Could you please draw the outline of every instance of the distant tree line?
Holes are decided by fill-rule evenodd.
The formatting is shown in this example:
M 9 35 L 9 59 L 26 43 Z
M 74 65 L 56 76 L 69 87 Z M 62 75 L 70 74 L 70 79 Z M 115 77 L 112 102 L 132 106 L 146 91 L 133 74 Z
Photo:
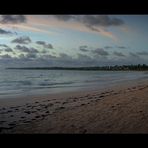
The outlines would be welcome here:
M 148 70 L 148 65 L 144 64 L 140 65 L 142 64 L 137 64 L 139 65 L 127 65 L 117 66 L 119 65 L 111 66 L 103 66 L 99 67 L 101 66 L 93 67 L 25 67 L 17 68 L 19 67 L 15 68 L 17 67 L 5 68 L 8 69 L 14 69 L 29 70 L 88 70 L 86 71 L 91 70 L 95 70 L 110 71 L 141 71 Z

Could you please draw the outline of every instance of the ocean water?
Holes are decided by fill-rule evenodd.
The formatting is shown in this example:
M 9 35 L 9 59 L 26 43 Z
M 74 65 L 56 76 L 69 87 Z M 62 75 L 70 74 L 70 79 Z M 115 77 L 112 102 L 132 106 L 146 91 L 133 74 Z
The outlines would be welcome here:
M 138 79 L 143 79 L 147 78 L 148 80 L 148 73 L 146 72 L 140 72 L 112 71 L 81 71 L 59 70 L 10 70 L 2 69 L 0 72 L 0 98 L 10 97 L 21 96 L 29 95 L 50 94 L 55 93 L 72 91 L 90 89 L 97 87 L 98 89 L 101 88 L 121 82 L 126 81 Z

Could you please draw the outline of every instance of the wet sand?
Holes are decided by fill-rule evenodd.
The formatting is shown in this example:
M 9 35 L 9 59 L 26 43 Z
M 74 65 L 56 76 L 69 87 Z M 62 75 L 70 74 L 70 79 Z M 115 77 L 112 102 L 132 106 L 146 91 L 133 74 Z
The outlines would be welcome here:
M 132 83 L 128 85 L 120 85 L 103 90 L 99 90 L 87 92 L 76 92 L 64 94 L 33 97 L 31 99 L 30 97 L 26 98 L 6 99 L 0 100 L 0 133 L 51 133 L 81 133 L 85 134 L 90 133 L 148 133 L 148 84 L 146 81 L 142 83 Z

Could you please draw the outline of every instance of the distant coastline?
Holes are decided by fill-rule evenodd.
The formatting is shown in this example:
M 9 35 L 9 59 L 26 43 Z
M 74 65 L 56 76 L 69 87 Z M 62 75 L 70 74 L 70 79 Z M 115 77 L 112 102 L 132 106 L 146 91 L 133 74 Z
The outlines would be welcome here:
M 81 70 L 86 71 L 93 70 L 108 71 L 148 71 L 148 65 L 144 64 L 140 65 L 142 64 L 137 64 L 139 65 L 127 65 L 117 66 L 119 65 L 111 66 L 103 66 L 99 67 L 101 66 L 93 67 L 9 67 L 5 69 L 21 70 Z

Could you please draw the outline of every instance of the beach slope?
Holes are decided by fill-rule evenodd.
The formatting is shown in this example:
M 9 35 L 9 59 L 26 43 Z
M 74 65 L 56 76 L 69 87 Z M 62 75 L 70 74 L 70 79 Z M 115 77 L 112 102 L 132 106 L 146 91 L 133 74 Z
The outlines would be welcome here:
M 62 96 L 56 98 L 54 97 L 48 96 L 41 99 L 37 98 L 37 99 L 30 102 L 19 105 L 15 105 L 15 104 L 0 108 L 0 121 L 1 125 L 0 130 L 1 133 L 148 133 L 148 86 L 146 83 L 142 85 L 120 87 L 116 88 L 111 88 L 101 92 L 99 91 L 80 93 Z

